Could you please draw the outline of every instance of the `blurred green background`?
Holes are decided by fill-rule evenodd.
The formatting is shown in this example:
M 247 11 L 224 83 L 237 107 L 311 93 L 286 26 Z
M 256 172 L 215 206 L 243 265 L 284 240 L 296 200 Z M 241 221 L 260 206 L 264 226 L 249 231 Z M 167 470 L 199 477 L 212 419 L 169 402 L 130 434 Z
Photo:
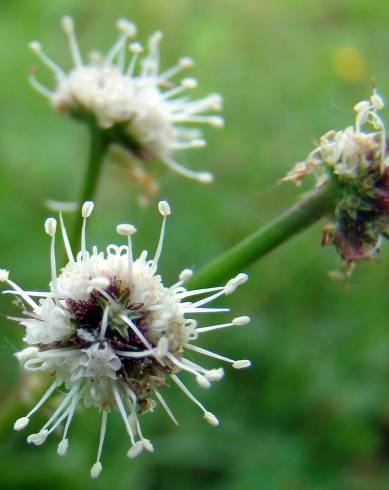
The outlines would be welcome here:
M 322 132 L 352 124 L 352 105 L 370 94 L 372 76 L 383 94 L 389 94 L 389 5 L 388 1 L 348 0 L 132 0 L 0 0 L 0 265 L 12 271 L 12 277 L 26 289 L 45 288 L 49 280 L 48 241 L 42 226 L 46 214 L 43 199 L 76 200 L 81 184 L 87 152 L 87 129 L 53 112 L 45 100 L 31 90 L 25 78 L 34 61 L 25 44 L 38 38 L 51 56 L 66 67 L 71 66 L 59 19 L 65 12 L 74 15 L 83 52 L 95 48 L 108 49 L 115 38 L 114 20 L 122 15 L 137 21 L 142 41 L 156 28 L 164 31 L 162 61 L 167 68 L 181 55 L 192 55 L 198 63 L 192 72 L 200 81 L 199 95 L 218 90 L 225 96 L 226 129 L 207 131 L 209 148 L 185 153 L 181 161 L 191 167 L 212 170 L 218 178 L 212 187 L 202 186 L 161 169 L 161 197 L 170 199 L 174 212 L 169 224 L 161 271 L 170 282 L 183 267 L 199 267 L 293 203 L 302 190 L 275 184 L 294 162 L 303 159 Z M 251 326 L 208 335 L 204 345 L 233 357 L 253 359 L 253 367 L 246 371 L 228 370 L 226 378 L 205 393 L 193 388 L 222 422 L 217 429 L 206 424 L 194 406 L 173 388 L 166 395 L 181 424 L 176 429 L 159 409 L 143 417 L 144 432 L 153 440 L 156 451 L 129 462 L 125 455 L 129 445 L 118 418 L 112 415 L 103 458 L 104 471 L 97 482 L 88 477 L 97 449 L 99 416 L 94 410 L 82 410 L 73 423 L 68 456 L 60 459 L 56 453 L 57 437 L 52 437 L 41 447 L 28 447 L 23 434 L 12 432 L 13 417 L 0 419 L 0 489 L 116 489 L 169 490 L 173 489 L 252 490 L 379 490 L 389 488 L 389 366 L 388 317 L 389 254 L 385 247 L 380 262 L 359 265 L 348 288 L 329 280 L 326 273 L 339 267 L 334 251 L 320 248 L 321 223 L 251 267 L 249 283 L 229 298 L 234 316 L 249 314 L 253 319 Z M 138 189 L 130 184 L 123 170 L 114 165 L 106 165 L 89 234 L 90 242 L 103 246 L 116 240 L 115 224 L 129 220 L 137 226 L 136 251 L 155 248 L 160 222 L 154 201 L 146 210 L 137 206 Z M 9 297 L 1 297 L 0 388 L 0 416 L 4 411 L 20 376 L 13 352 L 22 346 L 22 329 L 4 318 L 14 310 Z M 44 419 L 43 412 L 31 421 L 31 431 L 38 430 Z M 40 79 L 49 80 L 42 67 Z

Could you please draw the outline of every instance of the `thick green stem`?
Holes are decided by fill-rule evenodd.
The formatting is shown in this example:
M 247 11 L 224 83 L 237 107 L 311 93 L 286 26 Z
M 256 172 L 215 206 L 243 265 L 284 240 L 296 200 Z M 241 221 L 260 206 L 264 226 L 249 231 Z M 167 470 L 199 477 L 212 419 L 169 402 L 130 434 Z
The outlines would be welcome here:
M 319 219 L 333 210 L 338 199 L 338 189 L 335 183 L 331 182 L 320 188 L 314 190 L 306 195 L 292 207 L 273 221 L 247 237 L 225 253 L 217 258 L 198 272 L 188 283 L 188 289 L 202 288 L 221 283 L 242 271 L 246 270 L 248 266 L 271 251 L 282 243 L 308 227 Z
M 90 133 L 91 131 L 90 142 L 89 157 L 81 195 L 79 202 L 80 208 L 85 201 L 93 200 L 95 196 L 102 168 L 104 157 L 109 144 L 109 140 L 105 131 L 90 123 Z M 78 213 L 73 232 L 71 242 L 73 250 L 78 250 L 80 241 L 82 225 L 82 218 L 80 213 Z

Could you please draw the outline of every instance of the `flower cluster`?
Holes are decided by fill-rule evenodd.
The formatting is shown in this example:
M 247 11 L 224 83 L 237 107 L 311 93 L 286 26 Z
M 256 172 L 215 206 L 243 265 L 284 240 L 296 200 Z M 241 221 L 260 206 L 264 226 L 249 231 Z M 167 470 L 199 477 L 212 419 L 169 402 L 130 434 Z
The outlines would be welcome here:
M 194 344 L 198 337 L 211 331 L 248 324 L 248 316 L 237 317 L 230 322 L 200 327 L 196 319 L 197 315 L 230 311 L 224 308 L 206 306 L 213 300 L 232 293 L 247 280 L 246 274 L 239 274 L 222 287 L 188 290 L 183 286 L 193 273 L 188 268 L 182 271 L 177 282 L 169 287 L 165 286 L 157 270 L 164 239 L 166 220 L 170 213 L 170 206 L 163 200 L 158 206 L 163 219 L 159 241 L 154 255 L 151 259 L 144 250 L 137 259 L 133 258 L 132 237 L 136 230 L 132 224 L 119 224 L 116 231 L 127 239 L 127 245 L 109 245 L 105 253 L 94 247 L 88 252 L 86 241 L 86 223 L 93 210 L 93 202 L 85 202 L 82 208 L 83 225 L 80 252 L 75 256 L 72 252 L 61 213 L 60 225 L 68 262 L 58 275 L 55 254 L 57 221 L 53 218 L 46 219 L 45 229 L 51 240 L 50 252 L 51 282 L 49 291 L 25 291 L 10 279 L 7 270 L 0 270 L 0 280 L 7 283 L 12 289 L 4 292 L 19 296 L 23 304 L 23 316 L 14 319 L 26 328 L 25 341 L 28 347 L 15 354 L 25 369 L 31 372 L 40 371 L 51 374 L 52 384 L 30 413 L 15 422 L 14 430 L 22 430 L 29 424 L 31 416 L 62 386 L 66 391 L 52 415 L 39 431 L 28 436 L 27 442 L 37 445 L 43 444 L 49 435 L 64 423 L 63 435 L 58 447 L 58 455 L 65 455 L 69 446 L 68 433 L 75 410 L 80 403 L 100 410 L 102 415 L 100 437 L 96 461 L 91 470 L 91 476 L 96 479 L 102 470 L 101 457 L 109 412 L 115 408 L 120 413 L 131 444 L 128 455 L 131 459 L 144 450 L 153 451 L 152 443 L 143 436 L 138 415 L 151 410 L 158 401 L 172 420 L 176 421 L 161 392 L 172 382 L 203 412 L 205 420 L 212 425 L 218 425 L 218 420 L 189 390 L 178 375 L 181 371 L 193 375 L 200 386 L 206 388 L 223 376 L 223 368 L 207 369 L 191 359 L 191 355 L 202 355 L 226 362 L 238 369 L 251 366 L 249 360 L 233 360 Z
M 283 180 L 291 180 L 299 185 L 307 174 L 315 174 L 317 186 L 325 185 L 330 180 L 337 186 L 340 197 L 330 223 L 325 228 L 323 234 L 323 244 L 334 244 L 346 266 L 346 271 L 351 269 L 354 262 L 376 258 L 379 251 L 381 236 L 387 236 L 389 232 L 389 160 L 387 150 L 387 142 L 385 126 L 379 112 L 385 106 L 382 98 L 374 91 L 370 99 L 359 102 L 354 108 L 356 115 L 355 125 L 339 131 L 330 131 L 321 137 L 319 146 L 310 153 L 306 160 L 297 164 Z
M 182 166 L 173 157 L 174 151 L 190 148 L 202 148 L 206 143 L 199 128 L 189 128 L 187 124 L 208 124 L 215 127 L 223 127 L 223 117 L 207 114 L 211 111 L 221 111 L 222 101 L 220 94 L 212 94 L 203 98 L 193 100 L 185 93 L 197 88 L 197 81 L 192 78 L 184 78 L 177 84 L 172 81 L 175 75 L 193 65 L 193 60 L 188 57 L 181 58 L 176 65 L 164 71 L 160 70 L 159 44 L 162 38 L 162 32 L 156 32 L 149 38 L 147 53 L 142 57 L 143 49 L 141 44 L 133 39 L 136 35 L 136 24 L 120 18 L 117 23 L 119 37 L 106 56 L 95 51 L 91 53 L 89 62 L 85 63 L 82 58 L 75 34 L 73 20 L 68 16 L 63 18 L 62 25 L 68 39 L 74 67 L 67 73 L 44 53 L 39 42 L 35 41 L 30 43 L 31 49 L 54 74 L 57 86 L 51 91 L 36 80 L 35 73 L 30 76 L 31 85 L 40 93 L 49 99 L 52 105 L 57 111 L 69 114 L 76 118 L 91 121 L 106 132 L 110 141 L 124 145 L 142 159 L 158 158 L 173 170 L 183 175 L 206 183 L 212 181 L 212 175 L 208 172 L 196 172 Z M 125 62 L 128 49 L 131 56 L 129 62 Z

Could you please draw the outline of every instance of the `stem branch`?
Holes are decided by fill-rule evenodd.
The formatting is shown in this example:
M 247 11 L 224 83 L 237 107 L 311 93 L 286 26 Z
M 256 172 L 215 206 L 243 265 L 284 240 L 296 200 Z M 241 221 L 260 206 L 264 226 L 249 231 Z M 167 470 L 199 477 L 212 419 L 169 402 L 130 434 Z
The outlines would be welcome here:
M 244 270 L 255 261 L 264 256 L 282 243 L 308 227 L 333 210 L 338 199 L 338 190 L 335 183 L 329 182 L 324 186 L 310 192 L 293 206 L 273 221 L 247 237 L 199 271 L 187 284 L 188 289 L 204 288 L 228 280 L 236 274 Z
M 109 140 L 105 134 L 104 130 L 100 129 L 95 125 L 90 124 L 90 138 L 89 157 L 82 191 L 79 203 L 80 210 L 82 205 L 86 201 L 93 200 L 95 196 L 102 168 L 104 157 L 109 144 Z M 82 219 L 80 212 L 78 214 L 73 231 L 71 242 L 73 250 L 78 250 L 81 235 Z

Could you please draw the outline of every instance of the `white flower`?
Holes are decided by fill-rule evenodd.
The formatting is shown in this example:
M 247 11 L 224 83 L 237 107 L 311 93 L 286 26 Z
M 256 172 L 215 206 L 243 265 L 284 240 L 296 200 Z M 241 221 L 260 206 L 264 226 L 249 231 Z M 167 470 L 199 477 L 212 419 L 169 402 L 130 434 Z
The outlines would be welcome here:
M 384 122 L 379 112 L 384 106 L 383 100 L 374 90 L 370 100 L 364 100 L 353 106 L 356 113 L 355 124 L 342 130 L 330 130 L 320 138 L 320 143 L 308 156 L 305 161 L 298 163 L 287 175 L 283 180 L 296 182 L 299 186 L 306 175 L 313 173 L 316 177 L 318 186 L 324 183 L 329 175 L 334 175 L 340 183 L 355 182 L 378 170 L 382 174 L 384 170 L 389 164 L 387 153 L 386 131 Z
M 181 71 L 193 65 L 193 60 L 187 57 L 181 58 L 177 65 L 164 71 L 160 70 L 159 44 L 162 37 L 162 32 L 156 32 L 149 38 L 147 54 L 142 57 L 143 48 L 139 43 L 134 41 L 128 44 L 128 40 L 136 36 L 136 25 L 124 19 L 118 21 L 119 38 L 105 57 L 94 51 L 88 64 L 83 62 L 74 31 L 73 19 L 64 16 L 62 24 L 69 41 L 74 66 L 67 74 L 42 51 L 40 43 L 36 41 L 30 43 L 31 49 L 54 74 L 57 85 L 53 90 L 49 90 L 37 81 L 33 73 L 30 78 L 31 83 L 36 90 L 48 98 L 55 109 L 81 119 L 92 116 L 100 127 L 106 129 L 115 128 L 116 143 L 127 139 L 127 146 L 140 156 L 146 158 L 154 157 L 160 159 L 170 168 L 183 175 L 204 182 L 212 182 L 212 174 L 205 172 L 195 172 L 184 167 L 175 161 L 173 154 L 176 150 L 191 148 L 202 148 L 206 143 L 199 129 L 187 128 L 187 124 L 208 124 L 215 127 L 223 127 L 223 120 L 220 116 L 208 115 L 208 112 L 221 110 L 222 102 L 220 94 L 212 94 L 201 99 L 192 100 L 185 92 L 192 90 L 198 85 L 195 79 L 185 78 L 177 85 L 170 80 Z M 126 64 L 126 55 L 127 47 L 132 55 L 130 61 Z
M 63 219 L 60 213 L 60 225 L 69 263 L 57 274 L 55 249 L 57 222 L 53 217 L 46 220 L 45 229 L 51 238 L 50 257 L 52 277 L 49 292 L 25 291 L 12 281 L 5 270 L 0 270 L 0 279 L 10 285 L 12 289 L 4 292 L 16 295 L 22 300 L 25 318 L 12 318 L 26 327 L 25 340 L 27 347 L 15 355 L 27 371 L 47 371 L 53 378 L 53 383 L 35 407 L 26 415 L 15 422 L 14 430 L 22 430 L 28 425 L 32 415 L 62 386 L 67 391 L 58 407 L 40 430 L 28 436 L 27 441 L 36 445 L 43 444 L 49 435 L 64 423 L 63 435 L 58 447 L 58 455 L 65 455 L 69 447 L 68 432 L 76 407 L 81 403 L 88 407 L 96 407 L 103 414 L 96 462 L 91 469 L 91 477 L 97 478 L 102 470 L 101 457 L 108 415 L 112 409 L 118 409 L 132 445 L 127 455 L 132 459 L 143 450 L 152 451 L 154 446 L 143 435 L 137 415 L 152 409 L 158 401 L 172 420 L 176 420 L 161 393 L 170 378 L 203 413 L 205 420 L 212 425 L 218 425 L 218 420 L 188 389 L 177 374 L 183 371 L 193 375 L 200 386 L 206 388 L 223 376 L 223 368 L 208 369 L 189 359 L 187 353 L 204 355 L 231 364 L 235 369 L 247 368 L 251 363 L 246 360 L 235 360 L 212 352 L 194 344 L 200 335 L 216 330 L 247 324 L 250 319 L 246 316 L 238 317 L 229 322 L 207 326 L 198 326 L 197 315 L 230 311 L 225 308 L 214 308 L 206 306 L 218 297 L 232 293 L 247 280 L 246 274 L 239 274 L 223 286 L 189 291 L 183 286 L 193 273 L 188 269 L 182 271 L 177 282 L 169 287 L 164 285 L 157 269 L 162 250 L 167 217 L 171 214 L 168 202 L 160 202 L 158 207 L 163 219 L 159 241 L 154 256 L 149 260 L 147 251 L 143 251 L 137 259 L 133 258 L 132 237 L 136 230 L 134 226 L 127 224 L 118 225 L 117 232 L 127 238 L 127 245 L 109 245 L 104 253 L 93 246 L 89 252 L 86 245 L 86 223 L 93 210 L 93 203 L 87 201 L 82 208 L 83 224 L 80 251 L 75 257 L 70 247 Z

